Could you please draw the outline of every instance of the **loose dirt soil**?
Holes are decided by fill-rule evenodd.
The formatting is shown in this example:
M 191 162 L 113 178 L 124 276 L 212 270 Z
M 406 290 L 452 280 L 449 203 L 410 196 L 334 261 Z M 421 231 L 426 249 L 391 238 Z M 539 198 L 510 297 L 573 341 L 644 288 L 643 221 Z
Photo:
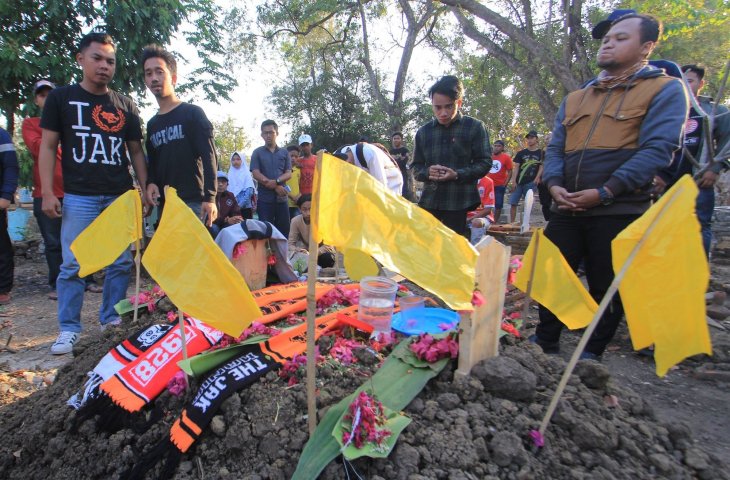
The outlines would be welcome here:
M 546 447 L 538 452 L 533 450 L 526 432 L 538 426 L 573 345 L 577 344 L 578 334 L 568 333 L 563 338 L 563 358 L 543 355 L 537 347 L 511 337 L 502 343 L 501 356 L 478 365 L 468 381 L 454 381 L 452 363 L 404 411 L 414 419 L 387 460 L 357 460 L 353 466 L 367 479 L 586 478 L 729 478 L 727 466 L 719 459 L 730 459 L 730 334 L 730 322 L 719 318 L 711 331 L 715 356 L 689 359 L 661 378 L 656 377 L 652 360 L 633 353 L 625 326 L 620 330 L 601 363 L 583 362 L 571 381 L 546 437 Z M 144 433 L 125 428 L 112 434 L 97 430 L 93 421 L 84 422 L 76 433 L 70 432 L 74 413 L 64 402 L 82 386 L 88 373 L 105 353 L 140 326 L 127 324 L 103 333 L 97 328 L 100 294 L 86 293 L 83 315 L 84 334 L 73 355 L 53 356 L 47 352 L 57 333 L 56 302 L 47 299 L 44 258 L 31 247 L 26 257 L 17 257 L 13 303 L 0 309 L 0 320 L 12 322 L 0 331 L 0 346 L 12 336 L 7 350 L 0 353 L 0 478 L 44 479 L 115 478 L 165 436 L 184 401 L 164 392 L 155 403 L 166 415 Z M 291 387 L 272 374 L 228 400 L 214 424 L 183 460 L 174 478 L 211 478 L 289 479 L 306 440 L 306 396 L 302 385 Z M 359 386 L 373 366 L 361 365 L 354 369 L 335 368 L 330 364 L 319 371 L 320 391 L 319 406 L 323 411 Z M 730 290 L 730 267 L 714 264 L 712 290 Z M 346 478 L 342 461 L 334 461 L 320 478 Z M 532 310 L 527 325 L 536 323 L 537 311 Z M 140 320 L 143 325 L 154 320 L 146 315 Z

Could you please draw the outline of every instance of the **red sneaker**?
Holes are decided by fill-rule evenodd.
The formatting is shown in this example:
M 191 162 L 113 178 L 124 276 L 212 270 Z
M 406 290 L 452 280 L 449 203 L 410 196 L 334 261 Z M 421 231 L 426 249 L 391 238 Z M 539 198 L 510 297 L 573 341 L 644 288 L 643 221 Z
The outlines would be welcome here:
M 0 305 L 4 305 L 10 303 L 11 299 L 11 296 L 9 292 L 7 293 L 0 293 Z

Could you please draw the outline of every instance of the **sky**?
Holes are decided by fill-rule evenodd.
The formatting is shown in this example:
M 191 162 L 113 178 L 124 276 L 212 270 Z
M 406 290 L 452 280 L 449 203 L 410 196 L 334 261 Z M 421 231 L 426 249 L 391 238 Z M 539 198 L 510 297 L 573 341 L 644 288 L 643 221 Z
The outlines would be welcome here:
M 213 103 L 206 100 L 199 94 L 193 101 L 202 107 L 211 121 L 220 122 L 230 116 L 238 127 L 243 128 L 251 142 L 251 146 L 247 152 L 262 144 L 259 127 L 261 122 L 268 118 L 272 118 L 280 124 L 279 138 L 289 138 L 292 132 L 289 125 L 277 119 L 273 107 L 266 103 L 273 86 L 278 82 L 277 77 L 285 74 L 284 67 L 279 65 L 277 61 L 268 59 L 257 65 L 238 65 L 232 73 L 239 83 L 230 95 L 232 102 Z M 373 47 L 371 51 L 372 63 L 386 75 L 385 87 L 393 85 L 399 62 L 401 50 L 393 45 L 394 41 L 400 41 L 402 36 L 401 15 L 391 3 L 387 23 L 369 24 L 368 32 L 377 44 L 386 47 Z M 425 101 L 427 88 L 439 77 L 448 73 L 449 65 L 441 60 L 438 54 L 424 46 L 416 48 L 409 67 L 409 81 L 406 94 L 422 92 Z M 188 45 L 179 34 L 174 38 L 169 47 L 174 54 L 190 59 L 198 59 L 194 47 Z M 156 106 L 151 95 L 147 94 L 146 100 L 149 106 L 142 108 L 142 117 L 146 120 L 152 117 L 156 111 Z M 196 67 L 195 63 L 184 64 L 179 62 L 178 75 L 182 80 Z M 255 24 L 255 8 L 249 8 L 249 25 Z

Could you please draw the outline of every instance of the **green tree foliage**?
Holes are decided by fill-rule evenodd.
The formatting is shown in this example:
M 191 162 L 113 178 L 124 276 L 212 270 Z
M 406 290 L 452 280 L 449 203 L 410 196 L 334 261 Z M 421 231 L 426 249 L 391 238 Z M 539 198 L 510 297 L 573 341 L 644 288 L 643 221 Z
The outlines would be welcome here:
M 191 44 L 197 46 L 202 65 L 187 79 L 182 79 L 179 88 L 181 93 L 200 87 L 209 101 L 230 100 L 227 93 L 237 82 L 225 72 L 225 63 L 221 60 L 224 49 L 221 37 L 215 29 L 223 10 L 212 0 L 159 0 L 155 2 L 136 0 L 101 2 L 86 0 L 52 1 L 30 0 L 0 0 L 0 65 L 0 108 L 11 131 L 18 107 L 26 102 L 33 84 L 38 78 L 48 78 L 59 84 L 67 84 L 79 75 L 74 57 L 78 42 L 83 35 L 94 29 L 107 31 L 117 41 L 117 69 L 112 87 L 124 93 L 143 92 L 144 85 L 138 58 L 144 45 L 151 43 L 168 44 L 173 35 L 179 33 Z M 193 25 L 191 31 L 179 32 L 183 20 Z
M 370 138 L 387 137 L 389 132 L 411 126 L 419 111 L 419 103 L 408 93 L 409 68 L 416 47 L 430 34 L 442 8 L 432 1 L 373 1 L 361 0 L 350 2 L 319 0 L 308 2 L 289 0 L 280 2 L 268 2 L 257 7 L 258 30 L 261 40 L 256 55 L 275 44 L 279 48 L 287 68 L 287 78 L 275 88 L 272 99 L 280 116 L 294 123 L 297 131 L 305 130 L 317 131 L 319 145 L 328 147 L 365 136 Z M 373 32 L 374 25 L 382 26 L 396 15 L 401 19 L 402 29 L 393 33 L 393 38 L 385 41 Z M 393 55 L 398 61 L 398 67 L 392 76 L 383 69 L 382 55 Z M 250 36 L 238 45 L 247 47 L 242 50 L 252 53 Z M 301 88 L 309 89 L 302 93 Z
M 230 157 L 233 152 L 243 153 L 251 147 L 251 141 L 247 136 L 243 128 L 236 125 L 234 119 L 229 116 L 225 120 L 218 122 L 212 122 L 214 127 L 214 138 L 215 144 L 219 157 L 219 170 L 226 171 L 230 168 Z
M 705 79 L 708 83 L 705 93 L 715 95 L 721 81 L 724 67 L 730 51 L 730 2 L 719 0 L 645 0 L 639 1 L 633 0 L 629 2 L 623 2 L 625 7 L 636 9 L 641 12 L 653 12 L 664 22 L 664 34 L 654 54 L 654 58 L 663 58 L 681 64 L 700 64 L 709 68 Z M 721 100 L 727 99 L 730 92 L 726 89 L 725 98 Z

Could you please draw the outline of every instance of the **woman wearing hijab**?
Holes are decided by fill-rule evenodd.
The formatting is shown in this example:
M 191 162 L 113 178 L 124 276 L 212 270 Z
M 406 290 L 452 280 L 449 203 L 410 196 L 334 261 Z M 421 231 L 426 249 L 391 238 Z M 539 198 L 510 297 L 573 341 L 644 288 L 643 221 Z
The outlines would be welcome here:
M 243 219 L 249 219 L 253 218 L 253 212 L 255 209 L 255 187 L 253 179 L 244 159 L 245 155 L 235 152 L 231 155 L 230 162 L 230 168 L 228 172 L 228 191 L 233 193 L 240 208 Z

